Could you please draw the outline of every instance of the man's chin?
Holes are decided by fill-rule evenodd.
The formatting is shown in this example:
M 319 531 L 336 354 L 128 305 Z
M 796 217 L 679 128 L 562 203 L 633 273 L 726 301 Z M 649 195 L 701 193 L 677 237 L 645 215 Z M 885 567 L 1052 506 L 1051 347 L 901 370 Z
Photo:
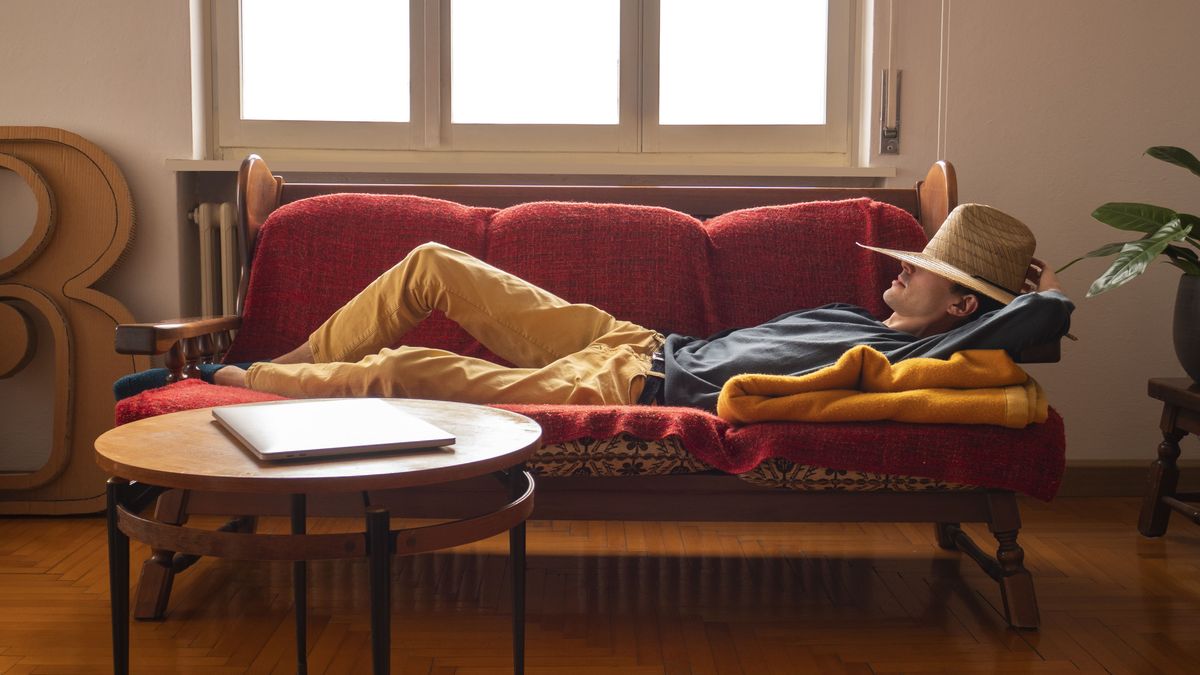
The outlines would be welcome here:
M 884 291 L 882 295 L 882 299 L 889 308 L 895 311 L 895 307 L 893 303 L 896 288 L 894 286 Z

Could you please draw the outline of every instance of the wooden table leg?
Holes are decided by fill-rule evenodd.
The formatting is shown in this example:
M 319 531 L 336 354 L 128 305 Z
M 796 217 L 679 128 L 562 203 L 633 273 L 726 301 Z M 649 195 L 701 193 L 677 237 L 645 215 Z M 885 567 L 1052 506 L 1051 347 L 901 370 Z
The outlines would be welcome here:
M 509 531 L 510 560 L 512 571 L 513 611 L 512 626 L 513 638 L 513 669 L 515 675 L 522 675 L 524 671 L 525 640 L 526 560 L 526 525 L 523 521 Z M 517 499 L 526 489 L 526 475 L 522 465 L 509 470 L 510 499 Z
M 1163 500 L 1163 496 L 1173 496 L 1177 489 L 1179 474 L 1177 460 L 1181 452 L 1179 442 L 1186 432 L 1175 429 L 1162 432 L 1164 439 L 1159 445 L 1157 451 L 1158 458 L 1151 465 L 1140 514 L 1138 529 L 1141 534 L 1148 537 L 1157 537 L 1165 534 L 1172 509 Z
M 376 675 L 388 675 L 390 668 L 390 651 L 391 571 L 390 514 L 386 509 L 374 507 L 367 510 L 366 519 L 366 531 L 369 562 L 369 582 L 371 617 L 371 635 L 373 670 Z
M 129 567 L 130 547 L 129 538 L 119 528 L 118 513 L 128 482 L 118 478 L 110 478 L 107 483 L 107 501 L 106 505 L 109 561 L 111 619 L 112 623 L 113 669 L 114 675 L 127 675 L 129 670 Z
M 307 560 L 295 560 L 293 564 L 293 584 L 294 606 L 296 626 L 296 645 L 297 671 L 298 675 L 307 675 L 307 654 L 306 641 L 307 619 Z M 291 534 L 296 535 L 304 535 L 306 530 L 306 496 L 302 494 L 292 494 L 291 499 Z

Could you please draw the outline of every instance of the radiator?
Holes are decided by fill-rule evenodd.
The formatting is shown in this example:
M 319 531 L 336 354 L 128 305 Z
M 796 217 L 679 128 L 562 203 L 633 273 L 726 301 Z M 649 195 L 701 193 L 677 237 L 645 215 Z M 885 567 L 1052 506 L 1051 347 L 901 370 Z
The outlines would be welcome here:
M 215 203 L 206 202 L 198 205 L 190 214 L 190 219 L 197 225 L 199 249 L 199 281 L 201 314 L 206 316 L 236 314 L 241 255 L 237 227 L 235 205 L 229 202 Z

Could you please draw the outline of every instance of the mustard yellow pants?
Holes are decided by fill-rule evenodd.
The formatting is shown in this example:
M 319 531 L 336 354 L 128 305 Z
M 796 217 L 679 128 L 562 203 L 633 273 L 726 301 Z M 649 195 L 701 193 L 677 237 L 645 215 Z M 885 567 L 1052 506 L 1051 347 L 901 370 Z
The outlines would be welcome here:
M 291 397 L 359 397 L 370 396 L 424 398 L 479 403 L 631 404 L 637 401 L 651 368 L 650 357 L 663 344 L 663 337 L 655 331 L 618 319 L 591 305 L 569 303 L 536 286 L 462 252 L 432 242 L 416 248 L 325 321 L 308 339 L 315 364 L 256 363 L 247 370 L 247 387 Z M 508 367 L 438 349 L 392 345 L 435 310 L 441 311 L 498 356 L 517 366 Z

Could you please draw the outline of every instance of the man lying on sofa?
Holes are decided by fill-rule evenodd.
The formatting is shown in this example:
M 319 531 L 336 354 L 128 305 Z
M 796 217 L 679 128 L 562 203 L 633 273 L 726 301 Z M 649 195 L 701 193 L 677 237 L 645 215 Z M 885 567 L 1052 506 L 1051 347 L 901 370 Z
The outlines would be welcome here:
M 1032 257 L 1036 243 L 1031 231 L 1016 219 L 987 206 L 966 203 L 955 209 L 921 253 L 862 246 L 900 260 L 902 271 L 882 296 L 894 313 L 880 322 L 859 307 L 841 303 L 791 312 L 757 326 L 725 331 L 704 339 L 675 334 L 667 335 L 618 319 L 593 306 L 569 303 L 538 287 L 457 250 L 434 243 L 419 246 L 331 316 L 301 346 L 271 362 L 222 367 L 213 374 L 213 382 L 296 397 L 379 396 L 438 399 L 482 403 L 605 404 L 665 404 L 714 410 L 723 384 L 741 373 L 800 375 L 829 366 L 851 347 L 867 344 L 893 362 L 918 356 L 944 359 L 963 349 L 1003 349 L 1014 356 L 1028 346 L 1058 339 L 1067 332 L 1073 306 L 1046 265 Z M 392 345 L 436 308 L 514 368 L 437 349 Z

